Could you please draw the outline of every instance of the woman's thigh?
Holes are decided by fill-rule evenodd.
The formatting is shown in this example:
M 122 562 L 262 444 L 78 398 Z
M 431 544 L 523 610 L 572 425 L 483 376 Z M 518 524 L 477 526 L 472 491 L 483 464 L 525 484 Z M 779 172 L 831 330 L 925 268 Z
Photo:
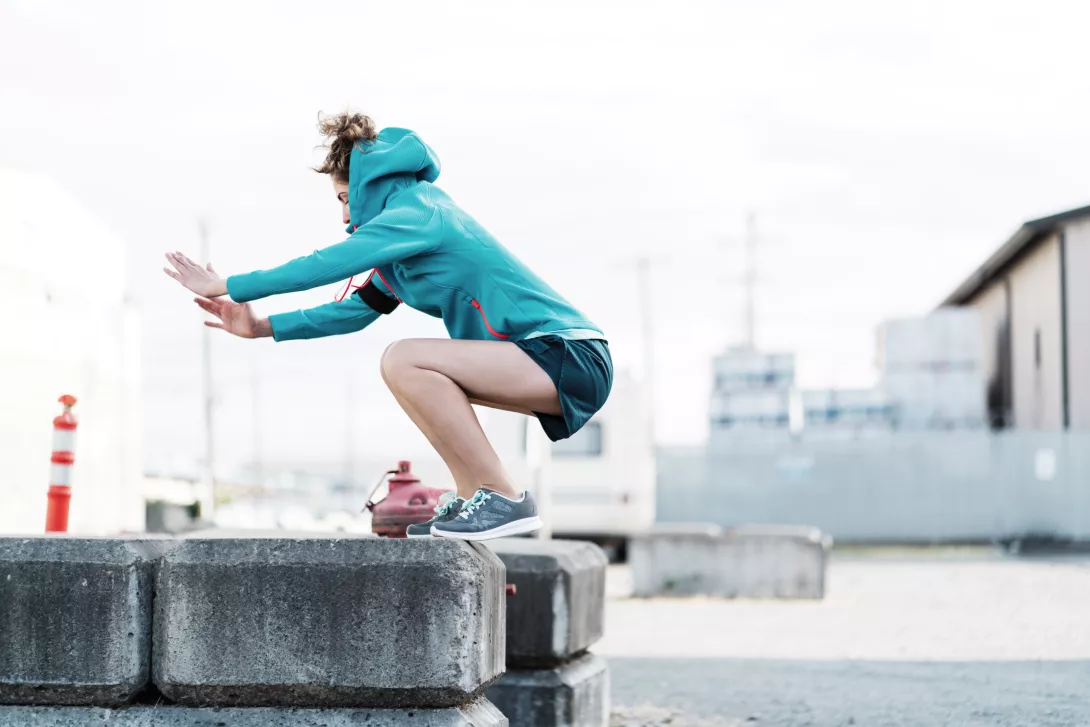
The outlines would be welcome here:
M 561 411 L 557 390 L 548 374 L 520 348 L 511 342 L 434 339 L 411 339 L 393 343 L 383 356 L 383 369 L 389 374 L 398 367 L 411 366 L 440 373 L 454 381 L 473 403 L 522 413 L 537 412 L 560 415 Z

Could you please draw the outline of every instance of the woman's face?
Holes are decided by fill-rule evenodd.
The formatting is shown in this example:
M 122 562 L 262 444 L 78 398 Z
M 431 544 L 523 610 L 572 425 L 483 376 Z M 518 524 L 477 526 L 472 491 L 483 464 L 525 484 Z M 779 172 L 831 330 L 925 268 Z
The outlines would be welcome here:
M 342 206 L 342 220 L 345 225 L 351 224 L 350 214 L 348 204 L 348 184 L 337 180 L 333 177 L 333 185 L 336 195 Z

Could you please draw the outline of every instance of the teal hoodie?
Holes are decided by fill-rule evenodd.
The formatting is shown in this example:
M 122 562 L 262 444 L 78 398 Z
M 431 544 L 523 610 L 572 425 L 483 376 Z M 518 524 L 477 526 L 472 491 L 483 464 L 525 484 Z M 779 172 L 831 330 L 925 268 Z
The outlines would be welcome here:
M 406 129 L 383 129 L 374 143 L 356 145 L 350 160 L 349 188 L 350 234 L 346 240 L 271 269 L 232 276 L 227 279 L 228 295 L 237 303 L 327 285 L 373 270 L 369 283 L 381 293 L 380 303 L 362 293 L 310 309 L 270 316 L 274 338 L 278 341 L 313 338 L 356 332 L 366 327 L 382 314 L 372 306 L 388 310 L 399 302 L 443 320 L 451 339 L 518 341 L 538 335 L 579 331 L 578 337 L 592 337 L 602 331 L 551 288 L 433 184 L 440 172 L 437 155 L 414 133 Z

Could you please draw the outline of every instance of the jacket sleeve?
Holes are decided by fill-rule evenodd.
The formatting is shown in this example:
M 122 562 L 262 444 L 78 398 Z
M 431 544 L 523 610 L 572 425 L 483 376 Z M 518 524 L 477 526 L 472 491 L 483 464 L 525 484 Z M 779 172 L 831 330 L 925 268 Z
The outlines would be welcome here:
M 279 342 L 291 340 L 310 339 L 356 332 L 365 328 L 383 315 L 367 304 L 359 294 L 352 294 L 337 302 L 333 302 L 308 309 L 273 315 L 269 318 L 275 341 Z M 377 277 L 373 277 L 364 285 L 372 285 L 382 294 L 397 302 L 392 293 Z
M 426 212 L 419 210 L 394 209 L 385 211 L 358 229 L 344 241 L 270 269 L 232 276 L 227 279 L 228 296 L 236 302 L 246 302 L 274 295 L 294 292 L 334 283 L 369 270 L 430 251 L 437 245 L 440 237 L 432 228 L 437 218 L 438 210 L 433 211 L 430 219 L 420 219 Z

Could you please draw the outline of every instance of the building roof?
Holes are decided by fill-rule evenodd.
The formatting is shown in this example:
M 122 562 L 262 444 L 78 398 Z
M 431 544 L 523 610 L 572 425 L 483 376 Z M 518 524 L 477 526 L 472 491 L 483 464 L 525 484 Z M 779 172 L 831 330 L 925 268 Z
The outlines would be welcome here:
M 1025 222 L 1006 242 L 942 302 L 940 306 L 952 306 L 965 304 L 1008 267 L 1017 258 L 1065 223 L 1085 217 L 1090 217 L 1090 206 L 1086 206 Z

